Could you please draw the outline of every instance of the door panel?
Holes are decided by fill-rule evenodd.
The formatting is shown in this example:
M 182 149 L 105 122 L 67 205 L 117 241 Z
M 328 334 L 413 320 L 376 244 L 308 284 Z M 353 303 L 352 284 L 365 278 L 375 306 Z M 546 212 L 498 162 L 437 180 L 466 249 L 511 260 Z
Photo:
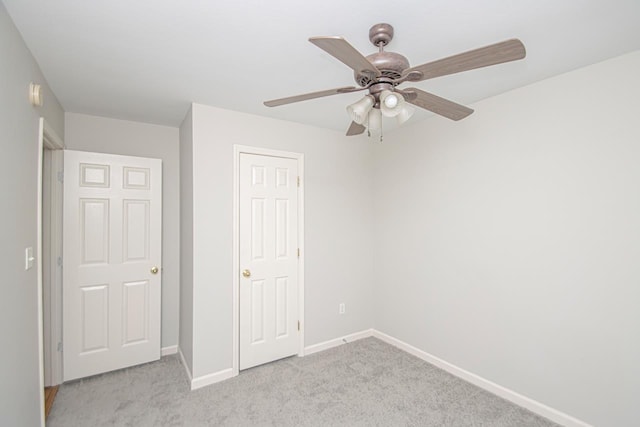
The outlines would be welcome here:
M 108 310 L 108 303 L 109 297 L 107 284 L 93 286 L 85 286 L 80 288 L 81 296 L 81 319 L 80 323 L 82 330 L 82 339 L 81 354 L 109 349 L 108 348 L 108 321 L 109 317 Z
M 66 381 L 155 360 L 160 357 L 160 315 L 161 273 L 153 274 L 150 269 L 161 264 L 161 160 L 71 151 L 65 151 L 64 201 L 63 300 L 64 362 L 64 380 Z
M 82 257 L 81 264 L 107 264 L 109 251 L 109 199 L 80 199 L 80 236 Z
M 250 271 L 250 277 L 240 276 L 240 370 L 299 353 L 298 330 L 298 260 L 297 255 L 298 233 L 298 216 L 297 160 L 293 159 L 242 153 L 240 157 L 240 184 L 239 188 L 240 226 L 240 266 L 242 271 Z
M 123 200 L 124 231 L 123 246 L 123 262 L 136 262 L 149 260 L 149 210 L 150 204 L 148 200 Z
M 136 281 L 123 284 L 123 345 L 128 345 L 147 341 L 149 337 L 148 333 L 149 289 L 149 281 Z

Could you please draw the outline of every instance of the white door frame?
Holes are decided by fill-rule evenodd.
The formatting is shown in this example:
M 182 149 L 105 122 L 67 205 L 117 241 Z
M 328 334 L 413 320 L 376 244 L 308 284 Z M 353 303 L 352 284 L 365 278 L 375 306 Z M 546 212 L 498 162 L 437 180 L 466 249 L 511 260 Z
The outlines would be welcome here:
M 240 303 L 239 298 L 239 282 L 240 266 L 239 251 L 240 247 L 239 210 L 239 189 L 240 157 L 242 153 L 294 159 L 298 162 L 298 173 L 300 178 L 298 198 L 298 246 L 301 250 L 298 265 L 298 312 L 300 323 L 299 346 L 298 356 L 304 356 L 304 259 L 305 255 L 304 242 L 304 154 L 234 144 L 233 177 L 233 247 L 232 268 L 233 274 L 232 283 L 233 287 L 232 298 L 233 303 L 232 314 L 232 329 L 233 345 L 232 376 L 239 375 L 239 347 L 240 343 L 239 328 Z
M 45 289 L 43 284 L 43 315 L 49 315 L 43 319 L 44 335 L 49 344 L 44 348 L 45 378 L 45 385 L 50 386 L 62 384 L 62 356 L 60 344 L 62 343 L 62 238 L 63 193 L 62 183 L 64 143 L 48 125 L 45 120 L 43 131 L 44 157 L 43 161 L 49 164 L 49 174 L 43 177 L 43 184 L 48 183 L 50 187 L 50 200 L 48 204 L 43 206 L 42 217 L 43 222 L 49 219 L 49 229 L 43 229 L 43 233 L 48 233 L 41 238 L 49 237 L 50 248 L 43 247 L 42 260 L 49 264 L 49 289 Z M 43 269 L 43 279 L 46 273 Z
M 37 248 L 36 253 L 37 275 L 38 339 L 39 354 L 40 410 L 41 426 L 45 426 L 44 399 L 44 364 L 43 291 L 43 228 L 42 224 L 43 218 L 43 182 L 44 150 L 64 150 L 64 142 L 42 116 L 39 120 L 38 145 L 37 196 Z M 51 247 L 59 248 L 62 237 L 60 228 L 54 227 L 51 231 Z M 62 376 L 62 361 L 59 353 L 55 350 L 54 355 L 58 358 L 57 363 L 52 363 L 53 370 L 52 374 Z M 45 179 L 57 181 L 57 173 L 56 168 L 52 168 L 52 174 Z M 61 283 L 57 280 L 53 280 L 51 283 L 61 291 Z M 49 256 L 56 259 L 57 266 L 57 257 L 62 255 L 53 250 Z M 60 157 L 58 152 L 54 157 L 52 152 L 52 157 L 56 160 L 51 163 L 57 163 Z M 52 200 L 52 212 L 56 209 L 53 205 L 62 201 Z M 61 306 L 51 307 L 60 311 Z M 59 332 L 58 337 L 61 337 L 61 329 Z M 53 330 L 52 337 L 57 333 Z M 61 193 L 55 198 L 62 197 Z M 57 351 L 57 338 L 55 346 Z M 53 302 L 57 298 L 51 298 Z

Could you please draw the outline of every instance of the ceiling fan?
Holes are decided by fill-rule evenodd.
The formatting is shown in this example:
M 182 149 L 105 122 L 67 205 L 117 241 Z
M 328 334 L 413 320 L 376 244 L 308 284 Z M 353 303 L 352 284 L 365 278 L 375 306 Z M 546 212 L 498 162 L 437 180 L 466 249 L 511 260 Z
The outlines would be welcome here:
M 525 47 L 519 39 L 512 39 L 476 49 L 417 66 L 411 67 L 406 57 L 397 53 L 384 51 L 384 47 L 392 40 L 394 33 L 393 27 L 385 23 L 373 25 L 369 31 L 369 41 L 380 50 L 365 57 L 342 37 L 338 36 L 311 37 L 309 41 L 353 69 L 357 87 L 353 86 L 337 88 L 266 101 L 265 106 L 273 107 L 333 95 L 368 90 L 368 95 L 346 108 L 352 122 L 347 131 L 347 135 L 358 135 L 368 130 L 369 135 L 381 135 L 382 127 L 382 116 L 395 117 L 400 125 L 409 119 L 415 110 L 408 103 L 453 120 L 460 120 L 471 114 L 474 110 L 414 87 L 403 89 L 397 88 L 402 82 L 417 82 L 437 77 L 521 59 L 526 55 Z

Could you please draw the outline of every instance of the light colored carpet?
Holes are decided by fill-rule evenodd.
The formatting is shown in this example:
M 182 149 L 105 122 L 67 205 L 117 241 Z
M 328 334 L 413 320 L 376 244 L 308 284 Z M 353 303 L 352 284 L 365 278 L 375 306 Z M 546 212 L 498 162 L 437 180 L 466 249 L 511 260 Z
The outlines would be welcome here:
M 367 338 L 303 358 L 293 357 L 241 372 L 238 377 L 194 391 L 189 391 L 185 373 L 178 357 L 172 356 L 144 365 L 64 384 L 60 388 L 47 423 L 47 427 L 150 426 L 403 426 L 455 426 L 548 427 L 557 425 L 455 377 L 419 359 L 374 338 Z

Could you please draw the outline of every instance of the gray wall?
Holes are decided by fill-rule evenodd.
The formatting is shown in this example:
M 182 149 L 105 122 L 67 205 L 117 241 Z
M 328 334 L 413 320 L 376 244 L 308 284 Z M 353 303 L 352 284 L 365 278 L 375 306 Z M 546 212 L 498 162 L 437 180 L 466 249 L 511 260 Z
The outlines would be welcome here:
M 162 228 L 163 235 L 162 250 L 163 254 L 162 271 L 162 346 L 166 347 L 178 345 L 179 318 L 180 248 L 180 224 L 179 143 L 178 128 L 71 113 L 65 113 L 66 145 L 67 149 L 163 159 L 163 187 Z
M 597 426 L 633 426 L 640 420 L 640 309 L 640 190 L 640 103 L 640 51 L 478 102 L 473 115 L 457 124 L 437 117 L 392 133 L 376 151 L 376 315 L 375 328 L 471 372 Z
M 640 180 L 639 74 L 640 54 L 635 53 L 479 102 L 474 115 L 459 124 L 436 118 L 394 131 L 376 150 L 374 162 L 370 141 L 346 138 L 336 132 L 197 105 L 180 130 L 182 165 L 182 205 L 185 218 L 179 222 L 178 129 L 72 114 L 67 115 L 69 148 L 163 158 L 167 185 L 164 232 L 163 346 L 177 344 L 179 292 L 183 298 L 180 344 L 195 377 L 231 367 L 231 237 L 232 147 L 234 143 L 306 153 L 306 346 L 371 327 L 376 328 L 469 371 L 597 426 L 633 426 L 640 417 L 635 399 L 640 393 L 640 316 L 639 312 L 640 195 L 635 187 Z M 0 335 L 8 349 L 1 354 L 0 425 L 39 425 L 37 272 L 23 270 L 24 247 L 36 247 L 37 146 L 38 118 L 44 116 L 61 137 L 65 129 L 62 110 L 0 2 L 0 137 L 3 149 L 1 179 L 3 202 L 0 253 L 3 264 L 3 296 L 0 300 Z M 26 97 L 31 80 L 44 85 L 45 107 L 33 109 Z M 347 303 L 347 315 L 338 315 L 337 303 Z M 189 246 L 178 256 L 179 237 Z
M 0 354 L 0 426 L 35 426 L 40 424 L 40 403 L 39 360 L 37 279 L 36 268 L 24 271 L 24 252 L 26 247 L 37 248 L 37 207 L 38 139 L 39 119 L 42 115 L 60 136 L 64 135 L 63 110 L 48 86 L 36 63 L 3 6 L 0 2 L 0 137 L 2 152 L 0 159 L 0 181 L 2 200 L 2 208 L 0 212 L 0 254 L 2 277 L 2 296 L 0 300 L 0 340 L 5 348 Z M 33 108 L 28 100 L 28 88 L 31 81 L 43 85 L 44 97 L 44 107 Z
M 371 143 L 364 138 L 347 138 L 339 132 L 194 104 L 192 108 L 193 138 L 192 164 L 193 168 L 193 259 L 188 261 L 193 263 L 193 373 L 196 378 L 232 367 L 232 295 L 233 145 L 237 144 L 305 153 L 305 346 L 311 345 L 370 328 L 373 322 L 371 287 L 372 281 L 372 187 L 371 176 L 372 156 Z M 345 315 L 338 314 L 338 304 L 345 302 L 347 311 Z

